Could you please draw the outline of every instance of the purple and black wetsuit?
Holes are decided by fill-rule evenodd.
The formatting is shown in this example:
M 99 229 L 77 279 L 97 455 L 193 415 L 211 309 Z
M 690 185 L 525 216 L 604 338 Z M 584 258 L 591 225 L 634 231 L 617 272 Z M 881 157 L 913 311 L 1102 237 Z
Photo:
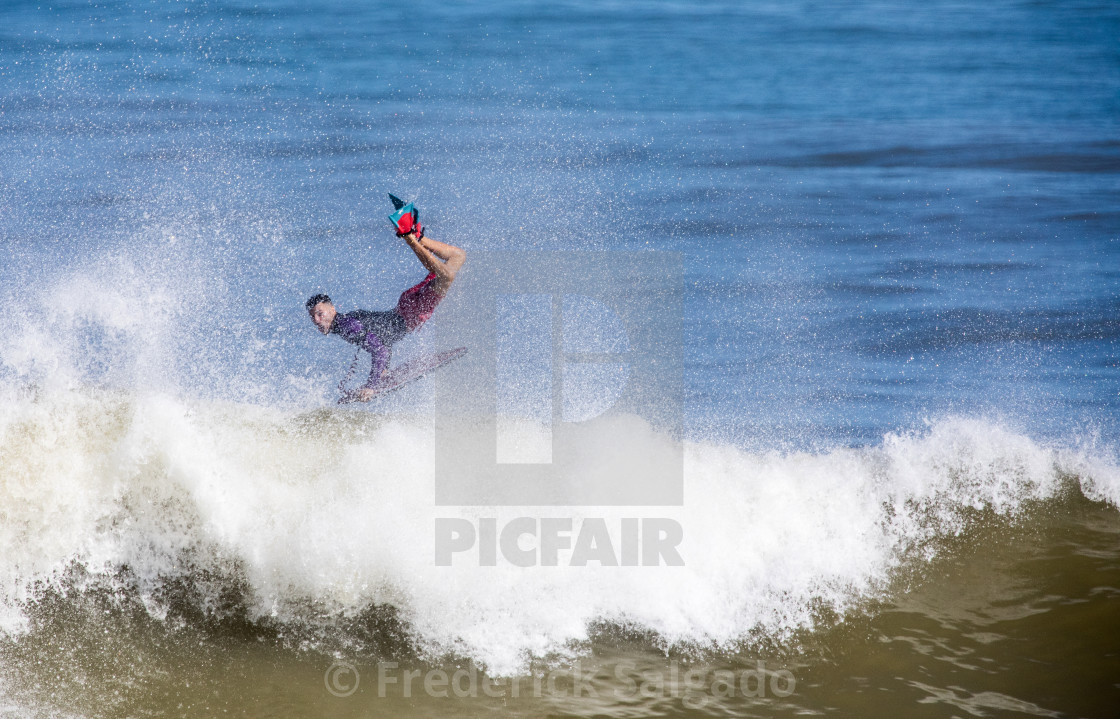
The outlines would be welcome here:
M 364 387 L 374 387 L 389 364 L 392 345 L 404 337 L 408 331 L 404 318 L 395 310 L 375 312 L 359 310 L 337 315 L 330 329 L 330 333 L 339 335 L 347 341 L 369 352 L 372 357 L 371 373 Z
M 390 362 L 391 347 L 408 333 L 417 329 L 428 320 L 442 298 L 431 284 L 437 275 L 430 273 L 420 283 L 402 292 L 395 309 L 378 312 L 359 310 L 337 315 L 330 329 L 330 334 L 337 334 L 347 341 L 369 352 L 372 357 L 371 373 L 364 387 L 375 387 Z

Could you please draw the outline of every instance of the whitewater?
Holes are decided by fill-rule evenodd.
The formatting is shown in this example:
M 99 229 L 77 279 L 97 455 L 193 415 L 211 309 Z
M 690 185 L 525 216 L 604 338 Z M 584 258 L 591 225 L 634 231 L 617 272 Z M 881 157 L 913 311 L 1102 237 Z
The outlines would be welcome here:
M 1 422 L 4 630 L 18 634 L 25 625 L 21 605 L 49 584 L 73 592 L 92 582 L 132 595 L 156 618 L 166 617 L 168 586 L 186 582 L 201 613 L 222 613 L 225 595 L 233 590 L 250 619 L 294 624 L 328 641 L 333 623 L 381 603 L 398 607 L 417 645 L 434 657 L 449 651 L 476 660 L 499 675 L 524 670 L 528 660 L 580 646 L 593 622 L 647 627 L 669 644 L 707 648 L 732 647 L 760 630 L 777 638 L 812 625 L 818 604 L 839 612 L 885 593 L 904 568 L 931 560 L 945 539 L 969 532 L 988 513 L 1023 522 L 1068 491 L 1116 506 L 1120 499 L 1120 472 L 1115 461 L 1095 446 L 1046 446 L 984 419 L 944 418 L 914 433 L 885 435 L 879 446 L 814 453 L 753 453 L 720 443 L 688 442 L 685 448 L 685 505 L 639 510 L 677 519 L 684 527 L 683 567 L 520 567 L 434 566 L 432 530 L 435 517 L 566 516 L 579 521 L 589 510 L 548 507 L 436 507 L 433 500 L 433 443 L 430 417 L 388 417 L 335 410 L 290 411 L 243 403 L 198 401 L 162 393 L 129 393 L 107 390 L 18 390 L 8 387 Z M 631 508 L 593 508 L 594 517 L 638 517 Z M 82 569 L 78 585 L 69 584 L 75 565 Z M 636 441 L 670 441 L 652 434 Z

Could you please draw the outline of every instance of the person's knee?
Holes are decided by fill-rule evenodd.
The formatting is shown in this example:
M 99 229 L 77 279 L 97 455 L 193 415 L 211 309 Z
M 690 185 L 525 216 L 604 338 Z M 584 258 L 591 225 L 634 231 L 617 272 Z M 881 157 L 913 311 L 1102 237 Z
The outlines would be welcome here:
M 452 279 L 462 267 L 464 265 L 466 258 L 466 252 L 460 248 L 456 248 L 456 253 L 447 264 L 450 266 Z

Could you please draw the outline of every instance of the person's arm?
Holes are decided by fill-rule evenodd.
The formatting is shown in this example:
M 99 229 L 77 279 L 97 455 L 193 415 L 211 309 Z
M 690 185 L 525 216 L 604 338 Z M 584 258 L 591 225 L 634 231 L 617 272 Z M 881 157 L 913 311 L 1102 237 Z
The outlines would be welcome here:
M 380 339 L 375 332 L 371 331 L 366 334 L 362 346 L 371 353 L 372 359 L 371 371 L 367 382 L 363 385 L 363 389 L 373 388 L 378 384 L 390 361 L 391 351 Z

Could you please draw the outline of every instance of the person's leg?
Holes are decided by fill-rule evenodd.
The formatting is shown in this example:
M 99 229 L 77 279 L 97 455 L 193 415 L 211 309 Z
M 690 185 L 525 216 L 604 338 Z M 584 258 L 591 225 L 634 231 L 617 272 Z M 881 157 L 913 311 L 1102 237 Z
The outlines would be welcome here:
M 396 311 L 404 318 L 408 332 L 416 330 L 429 319 L 438 304 L 446 294 L 465 260 L 465 252 L 460 248 L 426 238 L 417 239 L 413 234 L 404 238 L 417 256 L 430 273 L 423 281 L 401 294 Z
M 466 258 L 466 253 L 461 248 L 434 240 L 428 237 L 416 238 L 413 233 L 404 237 L 406 242 L 420 261 L 428 270 L 436 275 L 431 284 L 431 290 L 442 298 L 448 291 L 457 273 L 464 263 Z

